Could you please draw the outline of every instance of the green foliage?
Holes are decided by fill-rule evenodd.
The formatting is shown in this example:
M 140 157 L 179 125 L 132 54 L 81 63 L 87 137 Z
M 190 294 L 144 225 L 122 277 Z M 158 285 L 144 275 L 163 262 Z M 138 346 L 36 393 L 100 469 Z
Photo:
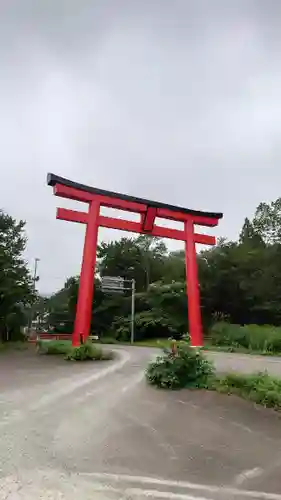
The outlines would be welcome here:
M 26 308 L 34 301 L 35 297 L 31 276 L 22 255 L 26 246 L 26 237 L 24 231 L 25 221 L 17 221 L 7 214 L 0 210 L 0 341 L 14 340 L 18 340 L 21 327 L 27 324 Z
M 276 327 L 268 325 L 258 326 L 260 325 L 244 325 L 244 326 L 226 323 L 222 321 L 214 324 L 210 331 L 210 335 L 211 343 L 216 346 L 231 346 L 235 348 L 240 347 L 244 348 L 250 351 L 257 351 L 263 353 L 281 354 L 281 327 Z
M 77 347 L 72 347 L 71 341 L 48 341 L 40 340 L 37 342 L 37 346 L 39 353 L 49 355 L 64 355 L 66 360 L 78 361 L 95 360 L 108 360 L 113 359 L 114 355 L 112 351 L 105 351 L 100 348 L 89 341 Z
M 93 360 L 98 361 L 109 360 L 113 359 L 114 356 L 112 351 L 104 351 L 100 348 L 94 345 L 90 342 L 86 342 L 78 347 L 72 347 L 66 355 L 65 359 L 71 361 L 82 361 Z
M 247 324 L 251 323 L 262 324 L 281 324 L 281 245 L 265 246 L 266 245 L 250 246 L 245 243 L 224 242 L 216 247 L 201 254 L 199 261 L 199 272 L 201 287 L 201 298 L 203 314 L 210 320 L 216 313 L 226 317 L 233 323 Z
M 150 283 L 156 281 L 163 276 L 163 270 L 165 258 L 167 251 L 165 244 L 158 238 L 154 238 L 145 235 L 141 235 L 136 238 L 123 238 L 118 241 L 107 243 L 102 243 L 98 248 L 97 255 L 99 260 L 98 267 L 100 274 L 110 276 L 121 276 L 128 280 L 135 278 L 138 291 L 142 291 L 147 289 Z
M 258 207 L 257 207 L 253 221 L 253 227 L 256 232 L 260 235 L 265 242 L 269 244 L 276 243 L 281 243 L 281 198 L 279 198 L 274 201 L 269 203 L 261 202 Z
M 71 348 L 71 341 L 44 340 L 40 340 L 38 341 L 37 342 L 37 346 L 39 353 L 43 354 L 54 355 L 67 355 Z
M 165 313 L 159 314 L 159 310 L 153 308 L 152 310 L 140 312 L 135 315 L 135 340 L 142 340 L 150 338 L 160 338 L 179 337 L 179 329 L 175 319 L 171 316 L 165 315 Z M 131 322 L 130 317 L 124 318 L 120 318 L 116 319 L 112 326 L 112 330 L 117 340 L 124 341 L 129 341 L 131 333 Z
M 248 247 L 257 247 L 261 245 L 265 246 L 264 245 L 264 242 L 260 234 L 248 218 L 246 218 L 239 237 L 239 241 L 241 244 L 248 245 Z
M 236 394 L 244 398 L 264 406 L 280 410 L 281 408 L 281 379 L 271 376 L 266 372 L 262 372 L 249 375 L 245 375 L 233 373 L 230 373 L 220 378 L 216 379 L 212 387 L 214 389 L 220 392 L 231 394 Z
M 177 389 L 186 387 L 193 388 L 204 388 L 208 383 L 209 378 L 213 376 L 213 367 L 211 363 L 207 361 L 202 353 L 187 345 L 179 345 L 175 354 L 170 350 L 164 350 L 164 355 L 157 357 L 156 361 L 150 363 L 146 372 L 146 377 L 149 383 L 160 388 L 171 389 Z

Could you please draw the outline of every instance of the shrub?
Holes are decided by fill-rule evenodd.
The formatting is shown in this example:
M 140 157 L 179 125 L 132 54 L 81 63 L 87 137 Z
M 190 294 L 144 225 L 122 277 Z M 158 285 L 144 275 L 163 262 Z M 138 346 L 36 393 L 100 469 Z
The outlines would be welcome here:
M 71 341 L 65 341 L 49 340 L 51 341 L 45 340 L 41 340 L 39 339 L 36 344 L 37 346 L 38 352 L 42 354 L 55 355 L 64 355 L 68 353 L 68 352 L 71 348 Z
M 236 394 L 246 399 L 248 399 L 258 404 L 275 409 L 281 409 L 281 379 L 271 376 L 266 372 L 261 372 L 249 375 L 245 375 L 233 373 L 230 373 L 220 378 L 216 379 L 212 388 L 220 392 L 231 394 Z
M 146 373 L 146 377 L 149 383 L 160 388 L 173 389 L 177 389 L 185 387 L 195 388 L 206 387 L 209 379 L 214 373 L 213 365 L 208 361 L 205 358 L 201 351 L 198 351 L 187 345 L 182 344 L 179 345 L 175 354 L 170 350 L 164 350 L 164 355 L 157 357 L 156 361 L 149 364 Z
M 90 342 L 86 342 L 86 343 L 81 345 L 77 347 L 71 347 L 66 355 L 65 359 L 72 361 L 79 361 L 94 360 L 98 361 L 107 360 L 113 359 L 114 356 L 112 351 L 104 351 L 100 348 L 94 345 Z
M 109 360 L 114 358 L 113 352 L 109 351 L 105 351 L 100 348 L 89 341 L 77 347 L 72 347 L 71 342 L 69 341 L 48 341 L 38 340 L 37 345 L 40 354 L 55 355 L 64 355 L 66 360 L 74 360 L 78 361 L 91 360 Z

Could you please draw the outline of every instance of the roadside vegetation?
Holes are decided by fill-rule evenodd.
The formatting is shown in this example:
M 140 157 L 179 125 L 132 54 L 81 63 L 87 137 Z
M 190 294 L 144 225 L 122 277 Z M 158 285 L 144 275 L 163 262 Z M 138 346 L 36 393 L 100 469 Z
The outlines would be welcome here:
M 205 336 L 203 350 L 210 350 L 226 352 L 236 352 L 248 354 L 253 354 L 269 356 L 281 356 L 281 328 L 268 325 L 261 326 L 259 325 L 236 325 L 222 321 L 216 323 L 211 327 L 207 336 Z M 171 339 L 165 338 L 148 338 L 148 339 L 136 341 L 133 345 L 138 346 L 158 348 L 169 348 L 171 343 Z M 103 344 L 130 344 L 130 341 L 119 341 L 112 337 L 103 336 L 95 342 Z M 181 345 L 182 341 L 188 339 L 188 335 L 183 335 L 181 340 L 175 340 L 177 345 Z
M 234 394 L 258 404 L 277 410 L 281 410 L 281 379 L 271 376 L 267 372 L 256 373 L 249 375 L 230 373 L 222 375 L 216 374 L 212 363 L 208 361 L 201 350 L 197 350 L 186 344 L 181 344 L 175 350 L 169 349 L 164 349 L 163 354 L 157 357 L 157 359 L 149 364 L 146 371 L 146 378 L 149 384 L 161 389 L 203 389 L 216 391 L 227 394 Z
M 212 363 L 207 360 L 201 352 L 187 345 L 183 344 L 177 348 L 175 353 L 172 349 L 165 349 L 163 355 L 157 357 L 156 361 L 150 363 L 146 372 L 146 377 L 149 383 L 158 387 L 159 388 L 174 389 L 187 388 L 206 388 L 208 384 L 209 379 L 214 376 L 214 369 Z
M 235 394 L 245 399 L 252 401 L 257 404 L 277 410 L 281 410 L 281 378 L 271 376 L 266 372 L 260 372 L 248 375 L 244 375 L 235 373 L 230 373 L 220 377 L 216 377 L 208 387 L 222 393 L 231 394 Z
M 265 355 L 281 355 L 281 327 L 266 325 L 259 325 L 253 324 L 243 325 L 243 326 L 222 321 L 214 324 L 210 329 L 206 344 L 207 348 L 215 348 L 219 350 L 224 350 L 230 352 L 238 352 L 253 353 Z
M 71 361 L 89 361 L 87 360 L 98 361 L 109 360 L 113 359 L 114 355 L 113 351 L 106 351 L 90 342 L 86 342 L 78 347 L 72 347 L 71 341 L 49 341 L 39 340 L 37 343 L 37 349 L 40 354 L 51 355 L 63 355 L 66 360 Z

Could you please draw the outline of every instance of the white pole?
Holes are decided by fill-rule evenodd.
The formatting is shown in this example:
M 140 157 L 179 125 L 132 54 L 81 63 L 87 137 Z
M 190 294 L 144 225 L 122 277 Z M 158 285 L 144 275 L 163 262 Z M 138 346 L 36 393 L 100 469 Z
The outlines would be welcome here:
M 135 279 L 132 279 L 132 293 L 131 312 L 131 344 L 135 343 L 134 342 L 134 334 L 135 316 Z
M 34 290 L 36 289 L 37 273 L 38 262 L 41 260 L 39 258 L 35 258 L 34 268 L 33 283 Z
M 37 273 L 38 263 L 40 260 L 40 259 L 36 257 L 34 260 L 34 272 L 32 280 L 33 282 L 33 290 L 35 293 L 36 289 Z M 31 306 L 30 309 L 30 311 L 28 323 L 28 332 L 30 336 L 32 328 L 33 310 L 33 306 Z

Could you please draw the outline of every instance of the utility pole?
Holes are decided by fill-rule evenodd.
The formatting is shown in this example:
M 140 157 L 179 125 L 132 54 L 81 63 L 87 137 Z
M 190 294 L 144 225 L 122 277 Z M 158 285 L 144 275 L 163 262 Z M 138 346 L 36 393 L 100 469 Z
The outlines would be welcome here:
M 34 269 L 33 282 L 34 292 L 35 290 L 35 284 L 37 280 L 37 273 L 38 263 L 40 260 L 39 258 L 35 258 L 34 265 Z
M 36 289 L 36 282 L 38 277 L 37 275 L 38 263 L 40 260 L 39 258 L 35 258 L 34 261 L 34 271 L 32 280 L 33 282 L 33 289 L 34 293 Z M 33 308 L 31 305 L 29 318 L 28 325 L 28 332 L 29 334 L 31 333 L 33 314 Z
M 135 279 L 132 279 L 131 284 L 132 288 L 131 289 L 132 296 L 131 294 L 131 344 L 135 343 L 134 342 L 134 338 L 135 322 Z
M 127 280 L 120 277 L 104 276 L 101 278 L 102 288 L 102 292 L 115 292 L 122 293 L 126 290 L 131 291 L 131 333 L 130 338 L 131 344 L 134 344 L 135 336 L 135 303 L 136 283 L 136 279 Z M 124 283 L 129 283 L 131 286 L 124 286 Z

